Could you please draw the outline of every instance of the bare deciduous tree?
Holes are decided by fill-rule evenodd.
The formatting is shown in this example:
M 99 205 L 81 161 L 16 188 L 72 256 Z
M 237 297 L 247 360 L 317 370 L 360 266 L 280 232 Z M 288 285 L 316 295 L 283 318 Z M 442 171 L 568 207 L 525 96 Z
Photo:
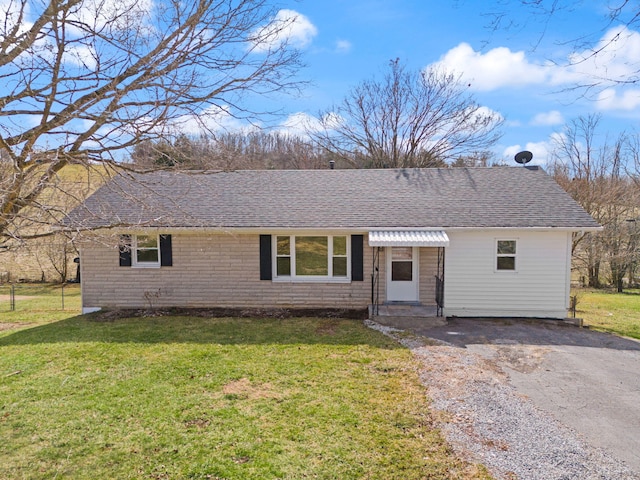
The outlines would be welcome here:
M 623 167 L 629 163 L 628 147 L 633 136 L 621 134 L 612 141 L 599 137 L 599 116 L 593 115 L 576 119 L 568 125 L 562 135 L 556 136 L 555 162 L 551 168 L 556 180 L 574 199 L 604 227 L 602 232 L 575 234 L 573 251 L 579 267 L 587 272 L 589 286 L 599 287 L 606 266 L 611 282 L 618 290 L 622 292 L 624 277 L 635 270 L 638 261 L 637 240 L 632 222 L 640 211 L 640 194 L 631 177 L 625 173 Z M 627 280 L 632 283 L 633 277 Z
M 299 52 L 288 45 L 284 33 L 292 19 L 280 21 L 267 0 L 197 0 L 190 2 L 175 0 L 17 0 L 0 3 L 0 105 L 0 240 L 44 234 L 42 226 L 49 225 L 64 214 L 49 206 L 43 197 L 65 165 L 101 163 L 115 165 L 126 156 L 126 151 L 145 139 L 158 137 L 168 127 L 209 117 L 228 115 L 230 111 L 249 118 L 258 113 L 243 106 L 242 99 L 251 94 L 267 94 L 297 87 L 294 76 L 299 63 Z M 69 193 L 57 191 L 56 196 Z
M 389 69 L 381 80 L 375 79 L 364 81 L 351 90 L 341 103 L 319 116 L 320 129 L 310 129 L 310 135 L 321 146 L 341 159 L 357 167 L 385 168 L 439 166 L 445 162 L 489 147 L 499 139 L 498 129 L 502 123 L 499 117 L 478 105 L 455 75 L 432 69 L 415 72 L 407 70 L 398 59 L 390 62 Z

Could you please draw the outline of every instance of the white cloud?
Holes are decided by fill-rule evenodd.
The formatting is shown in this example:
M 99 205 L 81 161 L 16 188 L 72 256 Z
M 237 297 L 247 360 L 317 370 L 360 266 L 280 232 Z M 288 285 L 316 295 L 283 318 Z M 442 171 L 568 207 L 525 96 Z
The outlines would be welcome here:
M 449 51 L 433 66 L 462 75 L 462 80 L 476 90 L 486 91 L 493 90 L 507 86 L 521 86 L 544 83 L 549 74 L 548 67 L 533 64 L 528 61 L 523 51 L 513 52 L 505 46 L 493 49 L 484 54 L 476 51 L 467 43 L 462 43 Z
M 596 100 L 597 109 L 608 111 L 623 111 L 627 112 L 640 109 L 640 89 L 628 86 L 629 80 L 638 79 L 638 66 L 640 62 L 640 33 L 624 27 L 616 27 L 607 31 L 600 41 L 591 49 L 572 54 L 569 58 L 571 65 L 556 76 L 556 81 L 601 85 L 602 89 L 598 93 Z
M 293 10 L 287 9 L 281 9 L 276 15 L 269 25 L 256 30 L 252 35 L 252 44 L 254 51 L 263 52 L 276 48 L 285 43 L 297 48 L 303 48 L 309 45 L 313 39 L 317 34 L 317 29 L 307 17 Z
M 351 41 L 343 40 L 340 39 L 336 41 L 335 47 L 335 51 L 338 53 L 348 53 L 351 51 L 352 47 Z
M 517 165 L 513 157 L 519 152 L 525 150 L 532 152 L 533 158 L 529 165 L 544 165 L 552 161 L 551 154 L 556 143 L 555 138 L 556 134 L 552 134 L 547 141 L 533 142 L 528 142 L 523 146 L 519 144 L 506 147 L 503 152 L 503 158 L 510 164 Z
M 321 128 L 329 130 L 334 130 L 343 126 L 347 123 L 346 119 L 339 114 L 335 112 L 330 112 L 324 114 L 319 125 L 321 125 L 320 129 Z
M 605 83 L 609 81 L 615 81 L 625 82 L 631 77 L 637 76 L 637 65 L 640 60 L 640 33 L 624 27 L 618 27 L 608 30 L 594 47 L 580 52 L 575 52 L 568 56 L 568 62 L 570 66 L 564 69 L 557 69 L 556 82 L 568 83 L 574 81 L 583 81 L 587 78 Z
M 333 112 L 325 114 L 321 119 L 303 112 L 298 112 L 289 116 L 285 121 L 281 123 L 280 128 L 278 128 L 278 132 L 285 134 L 293 135 L 301 137 L 307 137 L 309 132 L 316 132 L 334 130 L 345 122 L 343 117 Z
M 71 16 L 72 20 L 88 26 L 90 30 L 99 30 L 107 26 L 111 29 L 124 31 L 137 29 L 147 24 L 151 12 L 153 8 L 153 0 L 84 0 L 78 4 L 77 8 Z M 76 34 L 81 35 L 80 29 L 76 29 Z M 73 24 L 69 23 L 68 28 L 72 29 Z
M 33 24 L 25 20 L 30 17 L 30 4 L 9 0 L 0 0 L 0 17 L 3 21 L 0 21 L 0 40 L 4 40 L 7 34 L 12 32 L 12 31 L 20 20 L 21 23 L 17 33 L 21 34 L 27 31 Z
M 565 123 L 564 117 L 558 110 L 553 110 L 548 112 L 540 113 L 534 116 L 530 123 L 535 126 L 548 126 L 561 125 Z
M 79 67 L 91 69 L 95 69 L 97 65 L 97 61 L 96 60 L 97 56 L 95 52 L 91 47 L 80 45 L 68 45 L 65 50 L 63 59 L 65 63 L 73 64 Z
M 211 106 L 196 114 L 191 114 L 183 115 L 172 120 L 168 128 L 174 132 L 183 133 L 189 135 L 196 135 L 208 132 L 215 132 L 224 130 L 229 131 L 241 131 L 248 128 L 247 124 L 240 119 L 234 116 L 230 107 L 226 106 Z
M 601 110 L 609 110 L 630 111 L 638 109 L 640 106 L 640 89 L 632 89 L 619 92 L 613 88 L 609 88 L 599 92 L 597 100 L 597 107 Z
M 491 126 L 497 125 L 504 121 L 504 117 L 500 113 L 485 106 L 480 106 L 476 108 L 469 108 L 465 113 L 465 115 L 470 114 L 466 121 L 464 126 L 474 130 L 485 125 L 485 121 L 490 121 Z
M 474 113 L 479 116 L 486 118 L 490 117 L 496 121 L 503 121 L 504 117 L 498 112 L 488 107 L 484 106 L 479 106 Z
M 598 85 L 603 89 L 597 97 L 598 107 L 603 110 L 634 110 L 640 107 L 640 90 L 625 88 L 622 84 L 630 79 L 637 78 L 640 61 L 640 32 L 633 31 L 625 27 L 617 27 L 606 32 L 596 45 L 587 50 L 571 53 L 557 63 L 537 62 L 527 57 L 524 51 L 513 51 L 505 47 L 494 48 L 485 53 L 474 50 L 468 43 L 462 43 L 448 51 L 434 66 L 461 75 L 463 81 L 469 84 L 471 88 L 480 91 L 489 91 L 507 87 L 521 88 L 532 85 L 549 86 L 561 89 L 584 85 Z M 534 119 L 535 124 L 554 124 L 556 116 L 551 115 Z
M 298 112 L 288 116 L 286 120 L 281 124 L 277 131 L 284 134 L 302 137 L 306 137 L 309 130 L 316 131 L 321 130 L 321 125 L 318 119 L 304 112 Z

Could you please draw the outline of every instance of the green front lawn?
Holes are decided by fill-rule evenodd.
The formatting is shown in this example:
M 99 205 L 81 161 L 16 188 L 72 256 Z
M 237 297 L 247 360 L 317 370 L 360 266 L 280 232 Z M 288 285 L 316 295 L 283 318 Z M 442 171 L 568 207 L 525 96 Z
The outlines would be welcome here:
M 417 364 L 408 350 L 354 320 L 328 319 L 217 319 L 182 317 L 160 317 L 101 320 L 95 315 L 45 322 L 46 313 L 30 315 L 1 308 L 3 322 L 34 322 L 38 325 L 0 331 L 0 478 L 301 479 L 356 479 L 489 478 L 482 467 L 466 464 L 454 456 L 433 424 L 425 391 L 418 381 Z
M 594 329 L 611 332 L 620 335 L 640 339 L 640 290 L 630 290 L 623 293 L 619 293 L 603 290 L 582 289 L 572 293 L 578 295 L 577 316 L 584 319 L 584 324 Z

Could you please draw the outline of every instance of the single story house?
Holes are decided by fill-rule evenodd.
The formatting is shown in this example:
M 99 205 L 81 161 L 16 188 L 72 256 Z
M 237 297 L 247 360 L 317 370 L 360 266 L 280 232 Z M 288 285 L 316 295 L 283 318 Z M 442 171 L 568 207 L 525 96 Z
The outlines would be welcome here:
M 98 190 L 67 217 L 67 226 L 86 232 L 80 248 L 83 313 L 108 308 L 176 307 L 277 308 L 335 308 L 364 309 L 372 305 L 434 305 L 445 316 L 565 318 L 567 312 L 570 288 L 572 232 L 595 231 L 601 227 L 539 167 L 492 167 L 478 168 L 259 171 L 122 173 Z

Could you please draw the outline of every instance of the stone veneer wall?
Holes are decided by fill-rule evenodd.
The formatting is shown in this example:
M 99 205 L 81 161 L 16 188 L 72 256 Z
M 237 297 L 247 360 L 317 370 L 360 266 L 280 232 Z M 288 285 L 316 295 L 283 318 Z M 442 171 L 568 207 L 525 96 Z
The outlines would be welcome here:
M 260 280 L 259 261 L 259 235 L 203 234 L 172 234 L 173 266 L 157 268 L 120 267 L 117 246 L 110 246 L 104 241 L 87 243 L 81 249 L 83 307 L 123 308 L 172 307 L 202 308 L 207 307 L 256 308 L 366 308 L 371 302 L 371 273 L 373 269 L 373 249 L 368 247 L 366 234 L 364 241 L 364 281 L 345 283 L 317 282 L 308 283 L 269 281 Z M 433 304 L 435 296 L 434 278 L 437 259 L 437 249 L 420 249 L 420 293 L 422 304 Z M 385 284 L 384 249 L 380 257 L 380 302 L 384 301 Z

